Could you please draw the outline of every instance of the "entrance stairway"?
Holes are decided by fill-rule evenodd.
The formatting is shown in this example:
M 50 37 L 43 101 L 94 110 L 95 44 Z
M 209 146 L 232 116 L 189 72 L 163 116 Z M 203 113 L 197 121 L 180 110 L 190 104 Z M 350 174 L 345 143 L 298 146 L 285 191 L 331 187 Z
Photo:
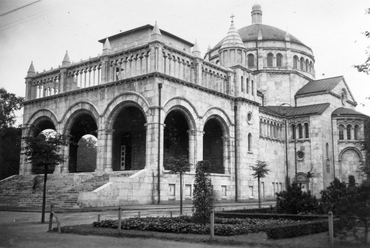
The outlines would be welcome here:
M 93 173 L 73 173 L 69 174 L 48 174 L 46 186 L 47 191 L 46 196 L 46 205 L 50 205 L 52 204 L 60 208 L 77 208 L 79 207 L 77 203 L 78 195 L 81 191 L 87 192 L 95 190 L 109 181 L 109 174 L 97 175 Z M 44 175 L 30 175 L 24 176 L 20 175 L 16 175 L 0 181 L 0 206 L 34 207 L 41 207 L 42 203 L 44 180 Z

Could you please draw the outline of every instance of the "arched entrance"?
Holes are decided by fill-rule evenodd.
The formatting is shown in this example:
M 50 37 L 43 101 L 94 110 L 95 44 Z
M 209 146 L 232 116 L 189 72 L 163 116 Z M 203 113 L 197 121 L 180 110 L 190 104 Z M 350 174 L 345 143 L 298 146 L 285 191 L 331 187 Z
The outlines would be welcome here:
M 189 128 L 188 122 L 181 110 L 172 110 L 166 117 L 165 121 L 164 136 L 164 168 L 167 169 L 166 161 L 169 157 L 173 157 L 177 158 L 181 156 L 186 156 L 189 160 L 189 136 L 188 132 Z
M 112 168 L 114 171 L 129 170 L 140 170 L 145 168 L 146 148 L 146 138 L 145 117 L 141 110 L 134 106 L 129 106 L 121 109 L 114 122 L 113 129 L 114 129 L 113 140 L 113 145 Z
M 98 139 L 94 136 L 90 134 L 89 134 L 82 136 L 78 143 L 77 155 L 77 159 L 78 171 L 89 172 L 94 172 L 96 167 L 97 153 L 97 141 Z
M 86 137 L 85 135 L 91 135 L 97 138 L 97 127 L 96 123 L 94 119 L 90 114 L 86 113 L 81 113 L 76 116 L 73 120 L 70 131 L 70 135 L 69 156 L 69 172 L 73 173 L 74 172 L 91 172 L 95 171 L 96 165 L 96 154 L 95 156 L 88 153 L 90 151 L 85 147 L 87 146 Z M 91 160 L 88 164 L 84 163 L 81 164 L 82 160 L 78 160 L 78 155 L 80 152 L 80 158 L 83 157 L 82 154 L 83 153 L 88 156 L 92 156 Z M 82 145 L 80 149 L 79 145 Z M 96 145 L 95 148 L 96 151 Z
M 214 173 L 225 174 L 224 166 L 224 162 L 223 153 L 224 147 L 222 136 L 223 138 L 223 130 L 220 121 L 215 118 L 212 118 L 206 122 L 204 127 L 203 146 L 203 160 L 207 160 L 211 163 L 211 167 L 210 172 Z

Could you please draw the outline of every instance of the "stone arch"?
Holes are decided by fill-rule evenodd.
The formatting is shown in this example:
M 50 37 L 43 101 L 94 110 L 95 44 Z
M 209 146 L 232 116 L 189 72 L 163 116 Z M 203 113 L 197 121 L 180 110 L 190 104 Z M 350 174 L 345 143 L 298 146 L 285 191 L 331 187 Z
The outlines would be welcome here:
M 99 120 L 99 113 L 97 109 L 92 103 L 86 101 L 82 101 L 77 103 L 76 103 L 68 108 L 61 120 L 62 120 L 62 124 L 64 125 L 64 133 L 69 130 L 68 127 L 71 123 L 71 120 L 73 120 L 73 116 L 82 112 L 89 113 L 94 119 L 98 126 Z
M 195 119 L 200 117 L 195 107 L 191 102 L 186 99 L 182 97 L 175 97 L 170 99 L 163 105 L 162 111 L 164 112 L 163 118 L 164 119 L 160 121 L 164 121 L 167 115 L 173 110 L 178 110 L 182 111 L 188 121 L 189 129 L 194 130 L 196 130 L 196 124 Z
M 363 160 L 363 155 L 359 149 L 355 147 L 347 147 L 343 149 L 340 153 L 338 157 L 338 159 L 341 163 L 343 155 L 346 151 L 352 150 L 355 151 L 358 155 L 360 159 L 360 162 L 364 161 Z
M 234 125 L 227 113 L 222 109 L 217 107 L 212 107 L 208 109 L 207 109 L 202 117 L 203 121 L 203 125 L 211 118 L 218 118 L 221 122 L 224 130 L 224 134 L 227 135 L 229 135 L 230 130 L 233 125 Z
M 113 125 L 115 119 L 118 114 L 122 108 L 124 108 L 128 106 L 135 106 L 139 108 L 143 113 L 147 123 L 147 115 L 149 114 L 150 110 L 149 104 L 147 100 L 141 95 L 135 92 L 125 92 L 113 98 L 107 106 L 103 113 L 103 115 L 106 119 L 106 128 L 110 129 Z
M 47 109 L 41 109 L 32 114 L 31 116 L 25 124 L 28 126 L 31 125 L 36 125 L 44 120 L 48 120 L 49 121 L 53 124 L 55 129 L 57 128 L 58 122 L 55 113 Z M 26 134 L 28 137 L 31 133 L 32 131 L 33 130 L 29 129 Z

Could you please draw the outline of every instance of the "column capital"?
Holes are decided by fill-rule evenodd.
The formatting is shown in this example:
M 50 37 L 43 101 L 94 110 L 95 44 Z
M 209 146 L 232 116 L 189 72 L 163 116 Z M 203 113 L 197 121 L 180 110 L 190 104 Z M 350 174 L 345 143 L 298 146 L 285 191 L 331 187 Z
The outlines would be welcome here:
M 115 130 L 113 129 L 106 129 L 102 130 L 106 132 L 105 133 L 109 135 L 109 134 L 113 134 Z
M 197 132 L 197 130 L 191 129 L 193 130 L 188 130 L 187 133 L 192 136 L 195 136 Z

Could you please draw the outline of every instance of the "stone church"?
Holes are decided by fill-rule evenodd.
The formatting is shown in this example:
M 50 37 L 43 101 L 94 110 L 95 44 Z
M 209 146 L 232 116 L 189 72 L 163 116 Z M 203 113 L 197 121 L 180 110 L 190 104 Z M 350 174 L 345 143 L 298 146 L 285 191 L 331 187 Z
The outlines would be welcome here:
M 103 47 L 101 55 L 71 64 L 68 51 L 58 68 L 37 73 L 32 62 L 26 77 L 26 101 L 24 106 L 23 137 L 34 136 L 49 128 L 69 137 L 71 143 L 61 151 L 67 158 L 66 162 L 53 168 L 53 175 L 72 175 L 76 178 L 85 175 L 108 175 L 109 180 L 96 190 L 79 192 L 78 203 L 82 206 L 116 206 L 120 204 L 143 204 L 179 200 L 179 176 L 169 172 L 166 158 L 186 156 L 191 165 L 183 180 L 185 200 L 192 198 L 197 161 L 208 160 L 211 164 L 211 175 L 215 199 L 219 201 L 242 201 L 258 198 L 257 179 L 253 177 L 251 167 L 258 161 L 266 161 L 271 172 L 261 180 L 261 198 L 273 198 L 275 193 L 285 189 L 287 183 L 298 182 L 304 190 L 310 190 L 317 195 L 336 177 L 346 180 L 349 175 L 354 175 L 358 183 L 364 178 L 358 167 L 364 161 L 364 154 L 361 148 L 364 136 L 364 120 L 368 117 L 355 110 L 356 102 L 343 76 L 315 80 L 315 58 L 311 48 L 293 35 L 280 29 L 263 23 L 261 6 L 253 5 L 251 13 L 251 24 L 237 30 L 233 21 L 219 43 L 202 55 L 197 45 L 159 28 L 158 24 L 142 26 L 99 40 Z M 96 149 L 88 154 L 91 163 L 83 164 L 79 158 L 80 140 L 87 135 L 93 136 Z M 30 175 L 38 172 L 22 156 L 20 175 Z

